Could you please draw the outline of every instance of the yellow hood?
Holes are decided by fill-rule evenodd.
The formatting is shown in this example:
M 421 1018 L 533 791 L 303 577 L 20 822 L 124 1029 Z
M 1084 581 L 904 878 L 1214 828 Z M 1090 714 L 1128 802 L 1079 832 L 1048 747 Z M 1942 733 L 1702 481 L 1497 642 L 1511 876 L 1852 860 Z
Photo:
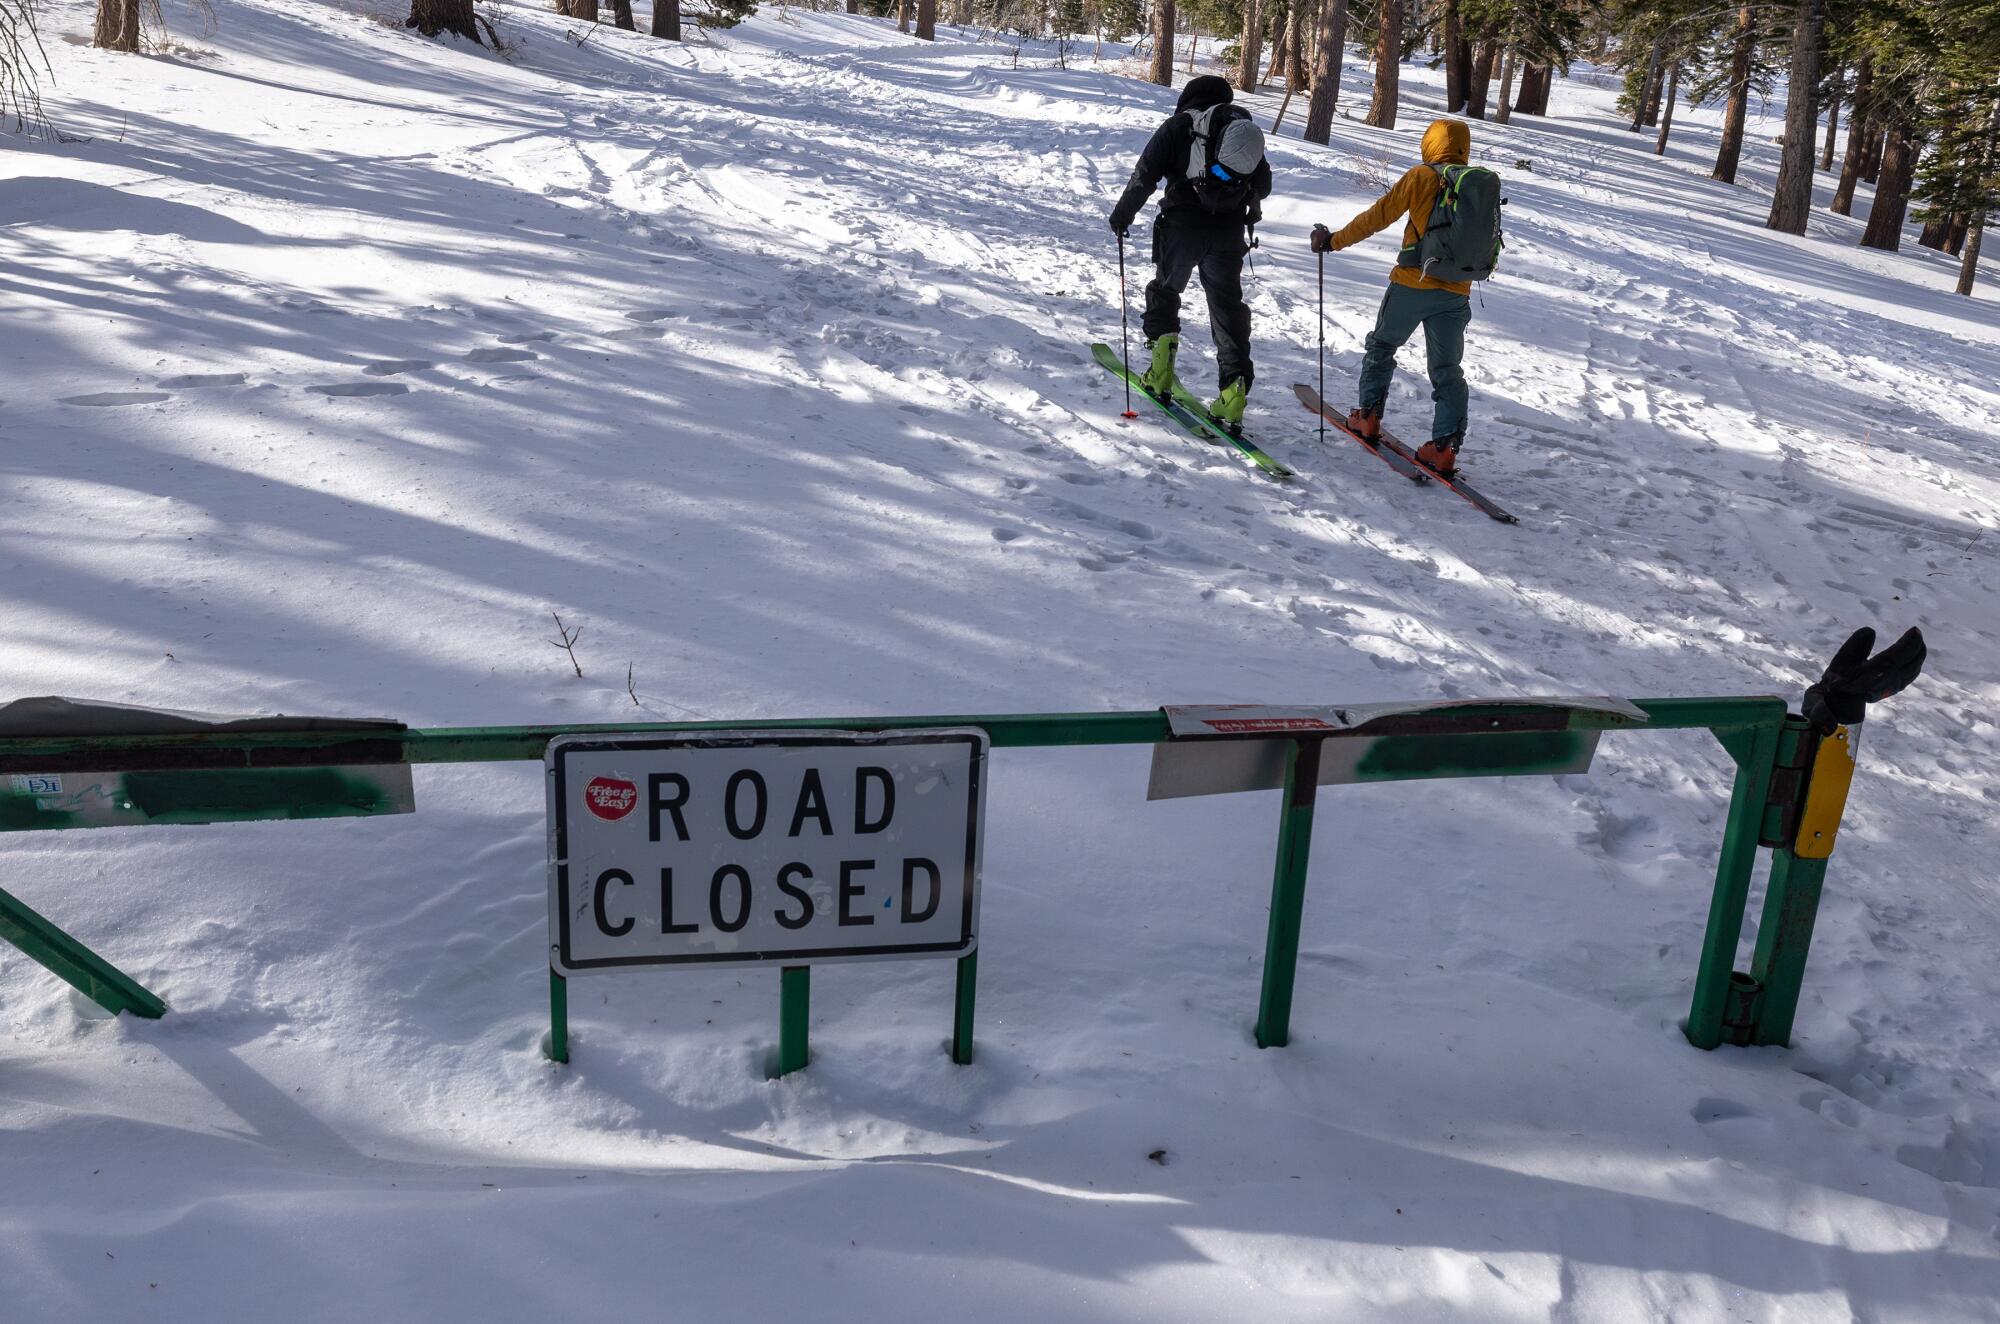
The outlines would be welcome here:
M 1421 144 L 1423 161 L 1427 164 L 1466 164 L 1469 159 L 1470 135 L 1469 126 L 1462 120 L 1442 119 L 1433 122 L 1424 133 Z

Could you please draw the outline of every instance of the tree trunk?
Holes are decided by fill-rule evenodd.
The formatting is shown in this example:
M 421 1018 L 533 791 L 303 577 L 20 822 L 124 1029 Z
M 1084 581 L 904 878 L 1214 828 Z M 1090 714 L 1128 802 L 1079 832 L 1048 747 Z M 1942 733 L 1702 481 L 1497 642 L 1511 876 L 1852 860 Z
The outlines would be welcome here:
M 1655 155 L 1664 156 L 1671 128 L 1673 114 L 1677 101 L 1678 84 L 1682 66 L 1677 59 L 1670 68 L 1664 103 L 1660 116 L 1659 130 L 1654 151 Z
M 1499 54 L 1497 43 L 1490 29 L 1481 41 L 1468 78 L 1467 115 L 1475 119 L 1485 119 L 1492 79 Z
M 898 0 L 898 31 L 904 33 L 910 32 L 912 20 L 912 0 Z
M 1722 138 L 1712 178 L 1725 183 L 1734 183 L 1738 169 L 1746 124 L 1751 64 L 1754 47 L 1753 11 L 1748 5 L 1740 8 L 1733 48 Z
M 936 0 L 916 0 L 915 35 L 918 39 L 935 42 L 936 12 Z
M 584 22 L 596 23 L 599 18 L 599 0 L 569 0 L 569 16 Z
M 1292 23 L 1286 45 L 1288 74 L 1287 81 L 1288 92 L 1306 90 L 1309 85 L 1309 71 L 1304 54 L 1304 22 L 1302 13 L 1298 20 Z
M 1967 296 L 1972 295 L 1975 284 L 1986 213 L 1984 209 L 1974 212 L 1970 222 L 1963 250 L 1959 279 L 1956 288 L 1956 293 Z
M 1952 216 L 1948 229 L 1943 251 L 1952 256 L 1960 255 L 1970 227 L 1971 219 L 1969 213 L 1959 212 Z
M 859 14 L 859 0 L 846 0 L 846 12 L 851 15 Z
M 1331 122 L 1338 98 L 1348 15 L 1348 0 L 1323 0 L 1317 45 L 1313 86 L 1303 136 L 1308 141 L 1324 145 L 1329 142 Z
M 475 18 L 472 0 L 412 0 L 411 11 L 405 25 L 414 28 L 427 37 L 434 37 L 443 32 L 448 32 L 482 45 Z
M 1897 120 L 1885 133 L 1884 152 L 1879 181 L 1861 242 L 1862 246 L 1893 252 L 1900 249 L 1901 232 L 1907 211 L 1908 197 L 1917 148 L 1907 124 Z
M 1504 51 L 1501 63 L 1501 83 L 1495 115 L 1495 122 L 1504 124 L 1509 122 L 1511 113 L 1510 104 L 1517 60 L 1515 51 L 1510 47 Z
M 1376 65 L 1373 95 L 1366 123 L 1379 128 L 1393 129 L 1396 125 L 1403 18 L 1402 0 L 1380 0 L 1380 7 L 1375 55 Z
M 1874 185 L 1879 184 L 1881 168 L 1886 145 L 1887 129 L 1885 124 L 1878 120 L 1873 125 L 1873 131 L 1865 143 L 1860 168 L 1861 181 Z
M 1246 92 L 1256 92 L 1258 85 L 1258 76 L 1260 71 L 1262 34 L 1262 14 L 1257 0 L 1245 0 L 1240 56 L 1236 82 L 1239 90 Z M 1280 30 L 1278 40 L 1282 44 L 1283 34 Z
M 1665 37 L 1664 31 L 1652 41 L 1646 72 L 1640 83 L 1630 130 L 1636 132 L 1657 123 L 1663 69 Z
M 614 23 L 617 28 L 629 31 L 637 31 L 630 0 L 612 0 L 612 6 L 614 14 Z
M 1442 44 L 1445 73 L 1447 114 L 1456 115 L 1463 111 L 1467 98 L 1465 65 L 1460 61 L 1459 53 L 1464 41 L 1460 0 L 1443 0 Z
M 651 23 L 651 36 L 677 41 L 682 39 L 679 0 L 653 0 Z M 857 7 L 848 12 L 858 12 L 858 1 L 854 0 Z
M 1288 34 L 1288 24 L 1294 21 L 1288 9 L 1280 7 L 1276 20 L 1271 57 L 1264 79 L 1266 83 L 1276 81 L 1288 49 L 1285 39 Z
M 98 0 L 92 44 L 102 49 L 131 53 L 139 51 L 140 35 L 140 0 Z M 426 30 L 418 21 L 419 4 L 414 5 L 409 26 L 416 26 L 428 36 L 442 30 L 453 30 L 442 22 Z M 457 9 L 459 5 L 448 4 L 439 6 L 420 6 L 427 12 L 434 8 Z M 470 13 L 470 0 L 465 0 L 463 7 Z M 477 37 L 474 33 L 467 31 L 466 35 Z
M 1474 55 L 1474 49 L 1467 29 L 1461 24 L 1454 51 L 1447 51 L 1447 57 L 1453 60 L 1457 67 L 1461 89 L 1465 90 L 1467 100 L 1469 101 Z M 1464 110 L 1464 103 L 1461 103 L 1460 110 Z
M 1829 101 L 1825 136 L 1817 169 L 1823 172 L 1831 170 L 1839 124 L 1841 106 L 1844 93 L 1845 71 L 1837 72 Z
M 1804 235 L 1811 212 L 1818 117 L 1817 98 L 1826 0 L 1798 0 L 1795 10 L 1782 156 L 1767 228 L 1784 233 Z
M 1513 108 L 1516 112 L 1533 115 L 1546 115 L 1552 70 L 1546 64 L 1525 61 L 1521 74 L 1520 90 Z
M 1926 221 L 1919 233 L 1918 242 L 1921 246 L 1942 252 L 1951 226 L 1950 216 L 1936 217 Z
M 1850 215 L 1856 187 L 1859 181 L 1862 160 L 1867 150 L 1867 139 L 1876 131 L 1872 122 L 1859 117 L 1859 109 L 1851 120 L 1839 180 L 1830 208 L 1836 215 Z
M 1176 17 L 1174 0 L 1157 0 L 1155 42 L 1150 78 L 1157 85 L 1171 87 L 1173 82 L 1173 58 Z

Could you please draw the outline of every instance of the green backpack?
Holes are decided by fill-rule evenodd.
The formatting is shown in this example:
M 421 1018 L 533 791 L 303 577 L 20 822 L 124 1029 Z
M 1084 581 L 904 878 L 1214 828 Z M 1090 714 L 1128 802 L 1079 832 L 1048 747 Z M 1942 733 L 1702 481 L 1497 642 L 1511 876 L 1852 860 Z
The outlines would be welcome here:
M 1424 275 L 1452 282 L 1479 281 L 1494 275 L 1503 245 L 1500 209 L 1505 203 L 1498 174 L 1478 165 L 1433 165 L 1440 178 L 1441 187 L 1421 238 L 1401 251 L 1397 265 L 1419 269 Z

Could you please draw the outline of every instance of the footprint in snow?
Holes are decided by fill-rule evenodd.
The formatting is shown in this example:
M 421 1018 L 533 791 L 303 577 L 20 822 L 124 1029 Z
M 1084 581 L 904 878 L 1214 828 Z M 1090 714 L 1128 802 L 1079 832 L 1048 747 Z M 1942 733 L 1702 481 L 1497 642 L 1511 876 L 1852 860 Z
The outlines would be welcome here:
M 515 344 L 532 343 L 553 341 L 557 338 L 555 333 L 546 331 L 529 333 L 518 333 L 496 337 L 503 344 Z
M 103 392 L 59 399 L 60 403 L 78 406 L 103 407 L 122 406 L 155 403 L 171 398 L 167 392 L 132 391 L 128 392 Z
M 248 376 L 243 373 L 225 373 L 221 374 L 187 374 L 162 378 L 157 383 L 159 387 L 177 389 L 192 389 L 226 387 L 244 385 Z
M 397 395 L 410 392 L 410 387 L 406 384 L 382 382 L 353 382 L 347 383 L 319 384 L 308 386 L 308 390 L 324 395 L 338 397 L 360 397 Z
M 1004 544 L 1010 543 L 1022 536 L 1022 531 L 1007 527 L 996 527 L 991 530 L 991 535 L 995 541 Z
M 435 366 L 434 362 L 426 360 L 408 359 L 374 361 L 361 369 L 366 374 L 372 376 L 391 376 L 403 373 L 427 370 Z
M 649 326 L 639 326 L 607 332 L 605 338 L 614 341 L 637 341 L 663 338 L 666 333 L 664 328 Z
M 463 356 L 465 361 L 475 363 L 496 363 L 519 362 L 539 359 L 539 355 L 527 350 L 494 347 L 473 350 Z
M 1757 1117 L 1755 1111 L 1745 1105 L 1724 1098 L 1706 1097 L 1698 1100 L 1690 1114 L 1696 1122 L 1705 1125 L 1715 1122 Z
M 675 315 L 672 309 L 642 309 L 625 312 L 624 316 L 628 319 L 636 322 L 653 323 Z

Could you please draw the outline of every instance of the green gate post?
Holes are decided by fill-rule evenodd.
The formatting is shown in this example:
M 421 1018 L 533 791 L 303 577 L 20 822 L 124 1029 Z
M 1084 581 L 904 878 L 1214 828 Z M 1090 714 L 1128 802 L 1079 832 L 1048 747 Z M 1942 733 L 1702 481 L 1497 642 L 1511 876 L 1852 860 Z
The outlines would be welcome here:
M 551 1024 L 547 1055 L 554 1063 L 569 1063 L 566 977 L 551 969 L 549 975 L 549 985 Z
M 1756 860 L 1783 717 L 1775 722 L 1717 737 L 1738 763 L 1690 1011 L 1684 1033 L 1691 1044 L 1705 1050 L 1719 1046 L 1724 1040 L 1724 1024 L 1736 951 Z
M 1320 739 L 1295 739 L 1287 772 L 1275 864 L 1261 996 L 1255 1036 L 1260 1049 L 1287 1044 L 1322 743 Z
M 1793 717 L 1788 730 L 1798 742 L 1794 764 L 1804 772 L 1796 815 L 1781 818 L 1773 835 L 1773 862 L 1759 929 L 1752 971 L 1764 991 L 1747 1041 L 1759 1045 L 1789 1045 L 1828 861 L 1846 801 L 1847 785 L 1836 766 L 1845 758 L 1850 777 L 1856 728 L 1845 728 L 1824 739 L 1801 717 Z M 1839 785 L 1819 811 L 1821 820 L 1810 822 L 1806 791 L 1817 789 L 1821 755 L 1831 756 L 1828 777 Z M 1803 844 L 1808 854 L 1797 854 Z
M 1776 849 L 1751 972 L 1763 988 L 1750 1042 L 1759 1045 L 1788 1046 L 1800 995 L 1828 860 L 1801 858 L 1788 847 Z
M 164 1001 L 5 890 L 0 890 L 0 937 L 66 981 L 112 1015 L 128 1011 L 142 1018 L 159 1019 L 166 1011 Z
M 968 1065 L 973 1062 L 973 1043 L 974 1011 L 977 976 L 977 950 L 956 960 L 956 982 L 954 1024 L 950 1058 L 955 1064 Z
M 777 1075 L 784 1076 L 807 1066 L 810 989 L 810 967 L 801 965 L 781 967 L 780 1045 Z

